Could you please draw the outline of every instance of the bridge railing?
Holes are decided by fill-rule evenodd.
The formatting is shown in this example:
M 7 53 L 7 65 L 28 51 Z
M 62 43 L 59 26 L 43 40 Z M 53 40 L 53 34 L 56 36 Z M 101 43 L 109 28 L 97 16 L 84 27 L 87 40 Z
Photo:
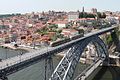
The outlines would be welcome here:
M 14 57 L 8 58 L 4 60 L 3 59 L 1 63 L 0 61 L 0 70 L 4 69 L 8 67 L 12 66 L 16 64 L 18 64 L 25 61 L 33 58 L 34 57 L 41 55 L 41 54 L 43 54 L 38 51 L 35 52 L 27 53 L 26 53 L 22 55 L 19 55 Z

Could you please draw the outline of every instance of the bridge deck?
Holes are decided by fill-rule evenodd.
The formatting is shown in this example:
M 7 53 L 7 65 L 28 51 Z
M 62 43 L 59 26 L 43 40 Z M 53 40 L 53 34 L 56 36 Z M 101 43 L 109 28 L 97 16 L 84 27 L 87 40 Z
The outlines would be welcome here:
M 38 56 L 44 56 L 42 55 L 52 54 L 56 52 L 56 54 L 59 50 L 60 51 L 64 50 L 64 48 L 68 48 L 73 44 L 81 40 L 85 40 L 83 39 L 88 38 L 95 35 L 99 35 L 106 32 L 113 30 L 113 29 L 117 27 L 115 26 L 111 27 L 105 29 L 102 29 L 98 31 L 91 33 L 87 34 L 83 37 L 76 40 L 71 41 L 69 42 L 56 47 L 51 48 L 49 47 L 41 50 L 37 50 L 34 52 L 27 53 L 22 55 L 14 56 L 16 57 L 9 58 L 5 60 L 2 60 L 2 62 L 0 62 L 0 71 L 9 67 L 13 67 L 14 65 L 22 63 L 29 60 Z
M 45 48 L 41 50 L 37 50 L 32 52 L 30 52 L 20 55 L 10 58 L 3 60 L 0 62 L 0 70 L 3 69 L 7 68 L 8 67 L 12 66 L 16 64 L 18 64 L 25 61 L 33 58 L 41 55 L 41 56 L 46 54 L 48 51 L 54 49 L 53 47 L 52 49 L 49 47 L 47 48 Z

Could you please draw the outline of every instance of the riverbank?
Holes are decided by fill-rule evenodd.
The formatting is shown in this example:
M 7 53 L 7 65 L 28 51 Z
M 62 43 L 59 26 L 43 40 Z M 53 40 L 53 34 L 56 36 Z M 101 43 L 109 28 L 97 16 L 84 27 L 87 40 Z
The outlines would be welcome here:
M 15 45 L 9 44 L 1 44 L 0 46 L 4 48 L 8 48 L 14 50 L 24 50 L 28 52 L 29 52 L 36 50 L 32 48 L 27 46 L 20 45 L 17 47 L 13 46 Z
M 13 49 L 13 50 L 18 49 L 10 44 L 1 44 L 1 47 Z

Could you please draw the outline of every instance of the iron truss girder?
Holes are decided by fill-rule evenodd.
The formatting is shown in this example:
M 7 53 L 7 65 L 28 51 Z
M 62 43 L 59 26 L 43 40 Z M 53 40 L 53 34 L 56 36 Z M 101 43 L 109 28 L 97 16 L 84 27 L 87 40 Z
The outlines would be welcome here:
M 71 46 L 71 47 L 67 52 L 58 65 L 54 71 L 50 79 L 48 80 L 71 80 L 73 76 L 75 69 L 78 63 L 81 56 L 81 55 L 88 44 L 91 42 L 95 43 L 98 53 L 100 56 L 101 58 L 104 53 L 104 57 L 107 57 L 108 55 L 107 49 L 103 41 L 97 36 L 92 36 L 86 39 L 84 39 L 79 42 L 78 43 L 78 44 Z

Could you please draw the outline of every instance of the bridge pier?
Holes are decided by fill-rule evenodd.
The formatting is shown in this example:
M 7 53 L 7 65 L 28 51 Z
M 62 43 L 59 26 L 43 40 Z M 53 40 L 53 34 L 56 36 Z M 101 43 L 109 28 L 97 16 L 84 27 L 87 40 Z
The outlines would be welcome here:
M 48 56 L 45 60 L 45 76 L 44 80 L 48 80 L 48 79 L 51 75 L 53 71 L 53 63 L 52 56 Z

